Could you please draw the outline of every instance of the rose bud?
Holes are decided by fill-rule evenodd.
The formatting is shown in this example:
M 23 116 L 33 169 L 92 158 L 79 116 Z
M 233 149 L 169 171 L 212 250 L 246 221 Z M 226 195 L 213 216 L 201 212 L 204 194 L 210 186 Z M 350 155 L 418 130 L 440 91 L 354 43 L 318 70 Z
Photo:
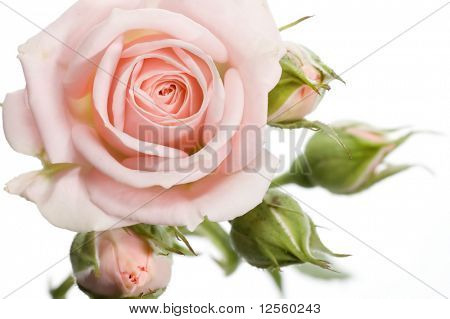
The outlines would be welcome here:
M 320 186 L 335 194 L 354 194 L 367 189 L 376 183 L 411 167 L 411 165 L 389 165 L 384 162 L 385 158 L 407 140 L 414 133 L 409 133 L 398 138 L 390 136 L 398 130 L 379 130 L 362 123 L 354 123 L 336 126 L 334 130 L 340 139 L 345 149 L 330 136 L 323 132 L 316 133 L 307 144 L 303 155 L 296 159 L 289 172 L 275 179 L 272 184 L 273 188 L 284 184 L 295 183 L 304 187 Z
M 280 63 L 282 67 L 282 75 L 278 85 L 269 93 L 269 115 L 268 120 L 269 124 L 277 124 L 302 120 L 307 115 L 316 109 L 326 90 L 330 89 L 328 83 L 334 79 L 342 80 L 334 71 L 323 63 L 317 55 L 305 47 L 294 43 L 286 42 L 287 54 L 281 59 Z
M 310 263 L 326 269 L 331 269 L 328 261 L 317 258 L 316 253 L 331 255 L 337 257 L 344 257 L 348 255 L 333 254 L 321 241 L 316 230 L 316 227 L 309 216 L 303 212 L 298 203 L 287 195 L 277 190 L 271 189 L 266 195 L 263 202 L 247 214 L 232 221 L 232 227 L 230 235 L 235 249 L 248 263 L 258 268 L 275 269 L 294 264 Z
M 78 286 L 88 295 L 93 298 L 157 298 L 165 289 L 171 277 L 171 266 L 172 262 L 170 257 L 155 254 L 153 249 L 149 242 L 143 238 L 138 236 L 130 230 L 118 229 L 99 233 L 94 232 L 78 234 L 74 240 L 71 249 L 71 262 Z

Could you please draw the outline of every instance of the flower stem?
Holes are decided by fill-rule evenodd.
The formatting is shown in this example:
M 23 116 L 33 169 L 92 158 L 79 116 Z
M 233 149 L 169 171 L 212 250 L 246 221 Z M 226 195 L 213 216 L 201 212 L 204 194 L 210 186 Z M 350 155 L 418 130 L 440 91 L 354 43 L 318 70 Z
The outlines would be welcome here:
M 296 183 L 295 175 L 289 172 L 279 176 L 272 180 L 272 182 L 270 186 L 270 188 L 274 188 L 289 184 Z

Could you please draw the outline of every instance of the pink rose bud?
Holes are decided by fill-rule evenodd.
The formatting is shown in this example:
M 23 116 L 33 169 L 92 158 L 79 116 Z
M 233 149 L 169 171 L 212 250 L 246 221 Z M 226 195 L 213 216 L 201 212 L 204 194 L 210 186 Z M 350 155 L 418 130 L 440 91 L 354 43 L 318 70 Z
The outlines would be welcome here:
M 269 95 L 269 116 L 268 120 L 269 124 L 277 124 L 287 122 L 292 122 L 302 120 L 307 115 L 314 111 L 320 102 L 326 90 L 329 89 L 328 83 L 334 79 L 338 79 L 342 81 L 336 73 L 324 64 L 317 55 L 305 47 L 292 43 L 287 42 L 285 45 L 287 49 L 287 53 L 280 62 L 283 70 L 282 76 L 277 86 L 273 89 Z
M 88 295 L 95 298 L 155 298 L 164 291 L 169 282 L 171 275 L 171 266 L 172 262 L 170 257 L 155 254 L 153 249 L 149 242 L 135 234 L 130 230 L 119 229 L 100 233 L 88 233 L 78 234 L 72 245 L 71 254 L 71 260 L 78 286 Z

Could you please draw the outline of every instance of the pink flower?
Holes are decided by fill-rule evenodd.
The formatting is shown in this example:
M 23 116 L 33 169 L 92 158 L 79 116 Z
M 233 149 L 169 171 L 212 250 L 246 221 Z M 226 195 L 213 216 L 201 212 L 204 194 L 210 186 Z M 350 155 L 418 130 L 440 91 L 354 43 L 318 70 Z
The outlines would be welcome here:
M 81 272 L 75 274 L 79 286 L 91 294 L 102 297 L 136 297 L 153 293 L 160 289 L 165 289 L 169 282 L 171 275 L 171 268 L 172 262 L 170 257 L 154 255 L 153 250 L 147 242 L 131 232 L 128 232 L 122 229 L 117 230 L 108 231 L 98 235 L 96 242 L 96 246 L 98 262 L 98 271 L 91 269 Z
M 267 121 L 268 94 L 277 83 L 281 73 L 279 61 L 286 51 L 264 0 L 109 0 L 80 0 L 51 26 L 20 47 L 19 56 L 25 74 L 27 89 L 7 95 L 3 110 L 5 134 L 13 149 L 26 154 L 41 157 L 46 165 L 44 172 L 28 173 L 9 183 L 6 189 L 36 203 L 43 215 L 56 226 L 80 232 L 105 229 L 140 223 L 196 227 L 206 217 L 212 221 L 225 221 L 244 214 L 260 203 L 270 183 L 273 159 L 263 148 L 261 131 Z M 57 163 L 75 164 L 54 168 Z

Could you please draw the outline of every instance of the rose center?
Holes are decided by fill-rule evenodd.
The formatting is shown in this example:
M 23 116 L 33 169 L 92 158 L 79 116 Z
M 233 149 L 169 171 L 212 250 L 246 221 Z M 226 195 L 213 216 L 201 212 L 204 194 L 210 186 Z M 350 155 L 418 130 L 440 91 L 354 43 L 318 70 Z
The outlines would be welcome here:
M 172 84 L 169 86 L 164 88 L 159 91 L 159 95 L 164 97 L 172 93 L 176 90 L 176 86 L 173 84 Z

